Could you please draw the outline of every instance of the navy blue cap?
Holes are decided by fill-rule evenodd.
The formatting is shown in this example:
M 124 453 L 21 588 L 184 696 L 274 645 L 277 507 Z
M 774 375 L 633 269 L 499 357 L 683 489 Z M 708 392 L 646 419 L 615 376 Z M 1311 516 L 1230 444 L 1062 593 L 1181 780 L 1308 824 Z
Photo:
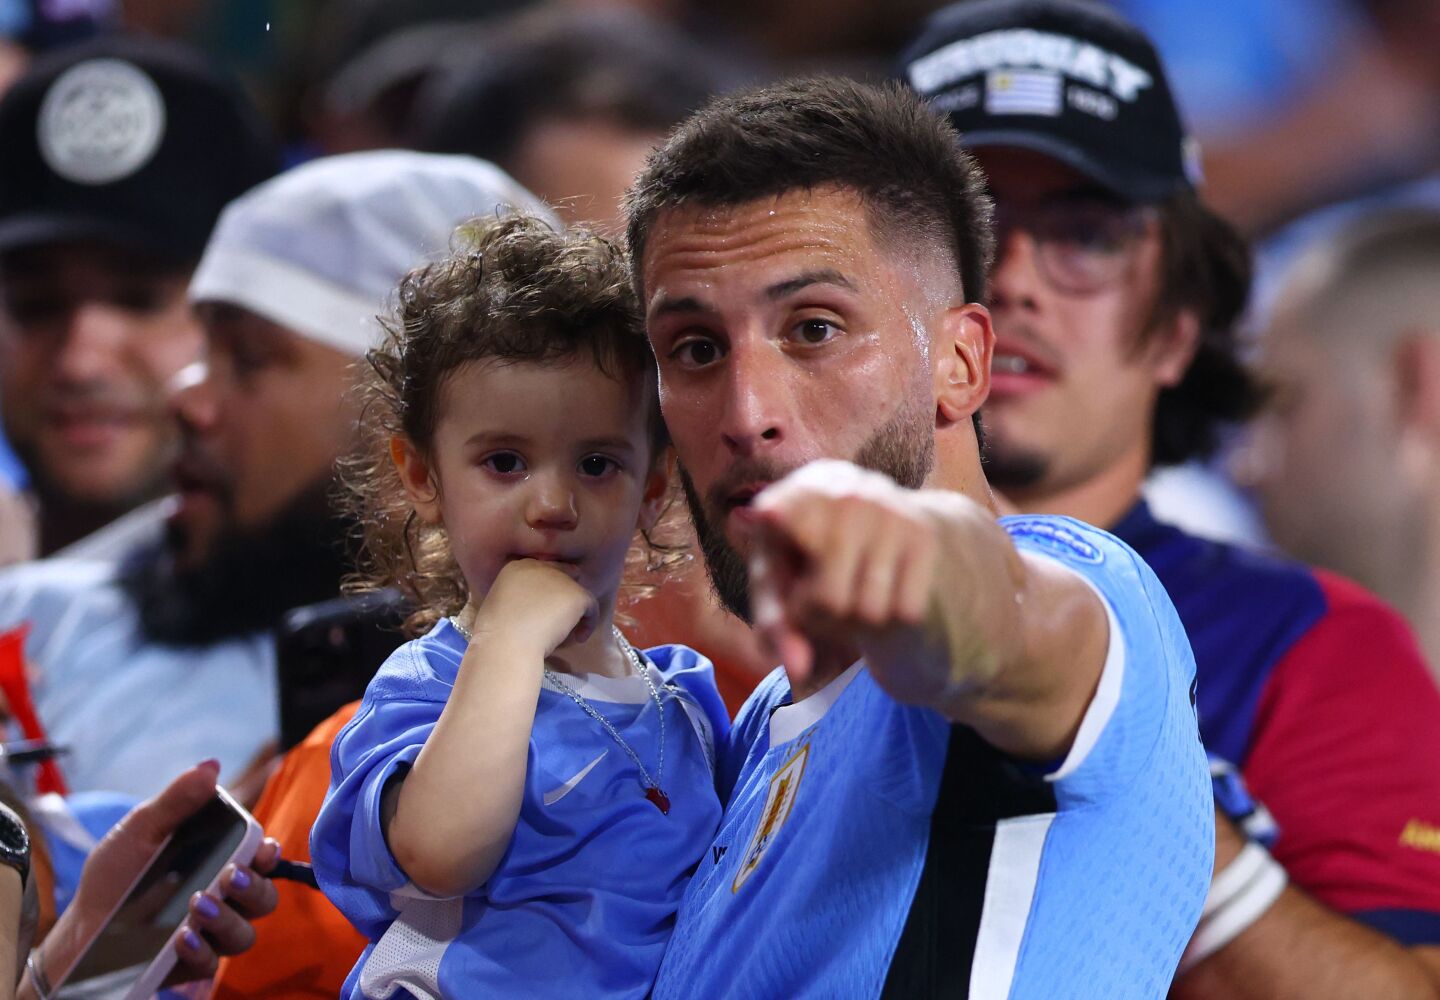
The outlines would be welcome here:
M 1143 33 L 1108 7 L 1085 0 L 972 0 L 948 6 L 933 15 L 901 57 L 900 76 L 951 118 L 966 147 L 1015 146 L 1053 156 L 1129 201 L 1154 202 L 1199 184 L 1198 147 L 1187 134 L 1155 47 Z
M 99 240 L 180 260 L 198 260 L 219 213 L 228 202 L 277 171 L 281 162 L 274 138 L 237 83 L 215 72 L 201 54 L 179 44 L 124 36 L 111 36 L 66 48 L 36 61 L 0 100 L 0 251 L 66 240 Z

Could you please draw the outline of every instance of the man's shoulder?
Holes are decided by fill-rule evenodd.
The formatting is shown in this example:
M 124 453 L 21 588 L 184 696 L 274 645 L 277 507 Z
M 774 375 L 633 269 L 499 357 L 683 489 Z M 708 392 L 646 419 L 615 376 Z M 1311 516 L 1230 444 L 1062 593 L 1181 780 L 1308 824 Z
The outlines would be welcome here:
M 1276 613 L 1291 618 L 1307 614 L 1313 619 L 1324 611 L 1327 601 L 1316 571 L 1303 563 L 1277 553 L 1195 535 L 1175 526 L 1155 522 L 1153 529 L 1130 541 L 1138 553 L 1147 561 L 1179 606 L 1189 595 L 1212 596 L 1225 604 L 1251 609 L 1256 613 Z
M 1067 516 L 1026 514 L 1001 517 L 999 522 L 1017 547 L 1053 558 L 1070 565 L 1101 566 L 1114 557 L 1134 558 L 1133 550 L 1117 536 L 1085 522 Z
M 732 729 L 732 739 L 737 743 L 751 744 L 764 730 L 774 709 L 787 702 L 791 695 L 789 680 L 783 667 L 776 667 L 757 685 L 735 716 Z
M 118 584 L 118 564 L 108 560 L 49 558 L 34 561 L 0 570 L 0 628 L 10 627 L 22 621 L 33 621 L 64 612 L 78 601 L 113 601 Z
M 1168 594 L 1143 556 L 1121 537 L 1082 521 L 1069 517 L 1045 515 L 1023 515 L 1000 518 L 1000 523 L 1007 532 L 1018 550 L 1056 562 L 1084 580 L 1104 601 L 1110 614 L 1127 635 L 1127 642 L 1140 641 L 1140 637 L 1159 633 L 1168 643 L 1170 631 L 1179 628 Z

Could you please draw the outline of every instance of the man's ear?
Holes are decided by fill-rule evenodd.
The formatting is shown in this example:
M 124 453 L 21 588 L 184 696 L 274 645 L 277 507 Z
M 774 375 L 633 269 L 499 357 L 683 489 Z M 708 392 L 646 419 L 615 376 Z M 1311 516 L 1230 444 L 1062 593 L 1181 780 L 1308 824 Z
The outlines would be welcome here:
M 402 435 L 396 435 L 390 439 L 390 454 L 409 502 L 416 514 L 424 523 L 432 525 L 441 523 L 441 516 L 438 486 L 428 461 L 408 438 Z
M 654 529 L 664 511 L 670 496 L 674 473 L 676 458 L 673 448 L 667 446 L 654 459 L 646 479 L 638 521 L 638 528 L 647 532 Z
M 985 307 L 974 302 L 948 308 L 941 318 L 941 331 L 934 344 L 933 367 L 937 408 L 937 423 L 949 424 L 969 419 L 988 397 L 990 389 L 990 372 L 995 339 L 990 315 Z
M 1433 446 L 1440 443 L 1440 330 L 1408 332 L 1397 341 L 1390 359 L 1390 376 L 1395 394 L 1395 413 L 1402 432 L 1414 431 Z
M 1197 352 L 1201 335 L 1200 319 L 1192 309 L 1180 309 L 1168 324 L 1151 332 L 1144 349 L 1156 378 L 1156 384 L 1161 388 L 1173 388 L 1183 380 Z

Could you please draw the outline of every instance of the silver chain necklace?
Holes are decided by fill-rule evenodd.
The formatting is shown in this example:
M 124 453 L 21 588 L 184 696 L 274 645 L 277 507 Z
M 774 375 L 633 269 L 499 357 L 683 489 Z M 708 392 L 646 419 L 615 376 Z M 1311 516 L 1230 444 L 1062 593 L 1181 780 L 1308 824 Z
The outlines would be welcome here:
M 660 786 L 664 770 L 665 730 L 664 708 L 660 693 L 650 676 L 646 666 L 635 649 L 618 629 L 612 626 L 612 632 L 632 666 L 644 681 L 657 711 L 660 735 L 657 771 L 653 779 L 638 755 L 614 726 L 579 693 L 562 680 L 548 665 L 544 666 L 544 676 L 547 681 L 576 704 L 583 712 L 598 723 L 631 759 L 640 773 L 646 799 L 668 816 L 671 802 Z M 458 616 L 449 616 L 449 622 L 468 642 L 473 639 L 472 633 L 459 621 Z

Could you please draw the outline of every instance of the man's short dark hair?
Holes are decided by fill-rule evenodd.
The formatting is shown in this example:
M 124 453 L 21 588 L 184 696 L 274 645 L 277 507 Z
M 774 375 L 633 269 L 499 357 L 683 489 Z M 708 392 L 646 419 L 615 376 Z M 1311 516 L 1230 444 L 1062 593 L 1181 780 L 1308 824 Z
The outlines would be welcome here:
M 912 91 L 893 83 L 873 85 L 840 78 L 816 77 L 789 81 L 716 98 L 679 126 L 653 155 L 627 198 L 629 244 L 636 287 L 642 291 L 640 265 L 649 231 L 659 213 L 682 205 L 735 206 L 765 197 L 832 185 L 858 192 L 877 234 L 909 247 L 920 238 L 953 255 L 966 299 L 983 302 L 994 243 L 990 225 L 991 207 L 983 175 L 973 159 L 961 149 L 955 129 Z
M 1152 422 L 1151 466 L 1171 465 L 1211 455 L 1218 448 L 1224 427 L 1252 417 L 1266 399 L 1262 385 L 1241 361 L 1238 323 L 1247 302 L 1252 274 L 1250 254 L 1245 240 L 1231 224 L 1204 206 L 1192 189 L 1175 195 L 1160 203 L 1162 266 L 1159 291 L 1147 332 L 1172 319 L 1183 308 L 1196 314 L 1201 333 L 1195 356 L 1178 385 L 1161 390 Z

